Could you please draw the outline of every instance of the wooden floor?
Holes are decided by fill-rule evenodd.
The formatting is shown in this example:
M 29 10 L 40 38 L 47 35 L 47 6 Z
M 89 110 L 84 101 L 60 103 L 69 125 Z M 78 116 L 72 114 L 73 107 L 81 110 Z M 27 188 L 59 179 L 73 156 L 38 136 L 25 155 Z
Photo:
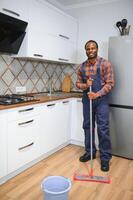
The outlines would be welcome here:
M 77 181 L 73 181 L 73 175 L 75 171 L 87 174 L 89 169 L 89 163 L 85 164 L 79 162 L 79 157 L 84 153 L 84 149 L 81 147 L 73 145 L 69 145 L 56 153 L 33 166 L 17 176 L 13 178 L 4 184 L 0 186 L 0 200 L 43 200 L 43 193 L 40 186 L 42 181 L 46 176 L 53 175 L 59 175 L 67 177 L 71 179 L 72 183 L 72 187 L 69 192 L 69 200 L 133 200 L 133 160 L 124 159 L 119 157 L 113 157 L 111 161 L 111 165 L 109 173 L 101 172 L 100 168 L 100 164 L 99 155 L 97 155 L 97 159 L 95 159 L 94 163 L 94 167 L 95 175 L 101 175 L 103 176 L 110 175 L 111 179 L 111 184 L 96 183 L 90 182 Z

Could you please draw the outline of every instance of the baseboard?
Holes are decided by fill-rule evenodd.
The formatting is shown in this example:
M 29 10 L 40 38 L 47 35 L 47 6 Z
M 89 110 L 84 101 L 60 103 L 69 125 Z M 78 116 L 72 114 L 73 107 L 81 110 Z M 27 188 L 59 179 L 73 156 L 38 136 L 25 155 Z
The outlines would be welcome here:
M 67 142 L 60 145 L 56 148 L 55 148 L 52 150 L 42 155 L 38 158 L 30 162 L 18 169 L 13 172 L 12 172 L 1 178 L 0 179 L 0 185 L 4 183 L 10 179 L 21 173 L 34 165 L 40 161 L 46 158 L 56 152 L 69 144 L 70 144 L 70 141 Z

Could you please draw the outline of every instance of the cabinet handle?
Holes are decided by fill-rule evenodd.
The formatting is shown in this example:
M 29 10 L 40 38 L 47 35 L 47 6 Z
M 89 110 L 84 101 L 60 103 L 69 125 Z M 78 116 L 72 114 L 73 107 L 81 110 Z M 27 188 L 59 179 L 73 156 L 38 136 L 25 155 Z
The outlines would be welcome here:
M 48 104 L 47 107 L 52 107 L 56 105 L 57 104 Z
M 31 123 L 35 120 L 29 120 L 29 121 L 18 123 L 19 126 Z
M 70 38 L 64 35 L 60 34 L 58 35 L 61 37 L 69 40 Z
M 20 151 L 33 145 L 35 143 L 33 142 L 25 146 L 18 148 L 19 152 Z
M 10 13 L 19 17 L 20 17 L 20 14 L 17 13 L 11 10 L 4 8 L 1 9 L 4 11 Z
M 81 102 L 83 101 L 78 99 L 77 102 Z
M 58 58 L 58 60 L 63 61 L 69 61 L 69 59 Z
M 64 101 L 61 103 L 66 104 L 70 103 L 68 102 L 70 101 Z
M 33 54 L 34 56 L 39 57 L 43 57 L 43 55 L 39 54 Z
M 35 109 L 33 108 L 29 108 L 27 109 L 17 111 L 20 112 L 18 113 L 30 111 Z

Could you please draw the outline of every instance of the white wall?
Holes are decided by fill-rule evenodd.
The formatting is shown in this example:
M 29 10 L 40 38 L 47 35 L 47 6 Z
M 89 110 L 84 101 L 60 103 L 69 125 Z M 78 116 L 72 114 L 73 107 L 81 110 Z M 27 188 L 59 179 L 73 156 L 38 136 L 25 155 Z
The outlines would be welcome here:
M 133 35 L 133 13 L 132 15 L 133 9 L 133 0 L 119 0 L 119 1 L 103 4 L 81 8 L 74 8 L 76 9 L 67 10 L 67 14 L 68 13 L 78 19 L 79 23 L 78 45 L 78 63 L 82 62 L 86 59 L 86 55 L 84 49 L 84 45 L 88 40 L 92 39 L 97 41 L 99 45 L 99 55 L 105 58 L 108 58 L 108 40 L 110 36 L 116 36 L 120 35 L 118 29 L 115 25 L 117 21 L 120 21 L 125 18 L 128 20 L 128 25 L 131 25 L 130 35 Z

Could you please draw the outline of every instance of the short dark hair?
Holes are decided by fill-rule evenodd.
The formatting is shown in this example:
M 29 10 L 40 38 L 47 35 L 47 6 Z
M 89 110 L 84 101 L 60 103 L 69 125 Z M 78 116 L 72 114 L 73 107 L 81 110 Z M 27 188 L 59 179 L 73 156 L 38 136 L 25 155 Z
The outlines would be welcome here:
M 86 49 L 87 44 L 92 42 L 93 44 L 94 42 L 98 50 L 98 43 L 97 42 L 93 40 L 88 40 L 90 41 L 87 41 L 85 45 L 85 49 Z

